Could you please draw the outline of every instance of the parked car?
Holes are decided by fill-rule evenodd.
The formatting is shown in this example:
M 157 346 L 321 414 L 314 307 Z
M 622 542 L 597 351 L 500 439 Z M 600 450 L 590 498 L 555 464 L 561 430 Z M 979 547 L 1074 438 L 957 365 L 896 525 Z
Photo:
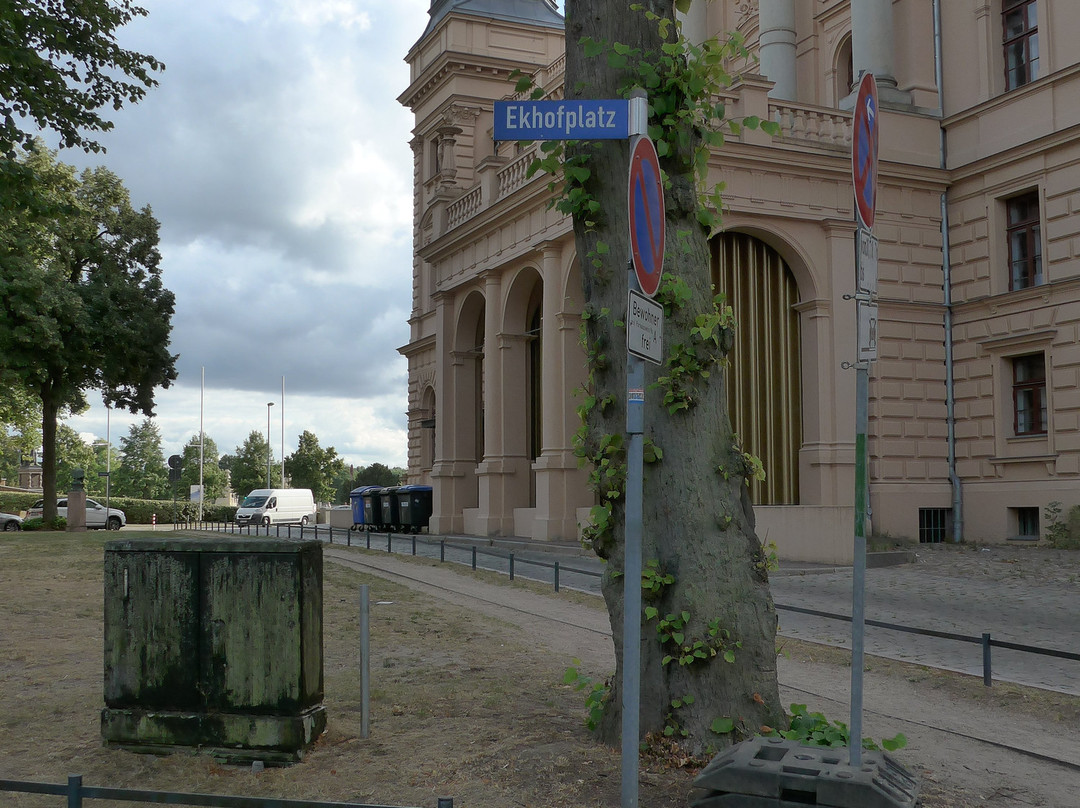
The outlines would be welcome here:
M 243 500 L 235 515 L 235 520 L 238 525 L 247 525 L 296 524 L 305 525 L 316 522 L 316 509 L 312 491 L 308 489 L 258 489 L 250 492 Z
M 106 514 L 106 507 L 87 497 L 86 502 L 86 528 L 118 530 L 126 524 L 126 515 L 121 509 L 109 508 Z M 31 507 L 28 512 L 27 518 L 41 518 L 43 514 L 43 500 L 38 500 Z M 57 516 L 67 519 L 67 498 L 62 498 L 57 501 Z
M 7 531 L 17 531 L 21 530 L 22 522 L 22 518 L 17 515 L 0 512 L 0 530 Z

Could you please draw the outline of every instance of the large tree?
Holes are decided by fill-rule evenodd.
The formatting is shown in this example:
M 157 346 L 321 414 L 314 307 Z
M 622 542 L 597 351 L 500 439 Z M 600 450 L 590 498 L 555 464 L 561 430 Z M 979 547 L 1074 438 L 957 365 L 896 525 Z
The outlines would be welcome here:
M 57 428 L 56 444 L 57 466 L 56 470 L 58 492 L 68 492 L 73 484 L 72 472 L 76 469 L 81 469 L 84 474 L 84 487 L 88 495 L 96 495 L 104 492 L 104 478 L 98 478 L 98 457 L 92 445 L 85 442 L 77 431 L 62 423 Z
M 5 374 L 0 370 L 0 479 L 5 479 L 9 485 L 18 485 L 18 469 L 24 459 L 28 459 L 33 451 L 41 445 L 41 422 L 40 401 L 14 378 L 5 378 Z
M 33 174 L 34 195 L 42 204 L 7 210 L 0 220 L 0 238 L 7 248 L 0 256 L 0 372 L 39 398 L 42 412 L 43 483 L 46 520 L 55 516 L 57 416 L 66 407 L 77 410 L 85 406 L 87 390 L 100 389 L 107 404 L 152 416 L 156 387 L 168 387 L 176 377 L 175 356 L 168 352 L 174 297 L 162 284 L 158 246 L 158 224 L 149 207 L 135 211 L 120 179 L 104 168 L 88 169 L 79 176 L 40 145 L 22 156 L 22 164 Z
M 649 133 L 657 145 L 666 179 L 667 252 L 660 300 L 665 306 L 663 366 L 647 365 L 645 423 L 646 462 L 643 511 L 644 607 L 642 618 L 640 732 L 673 735 L 697 754 L 782 721 L 776 677 L 776 615 L 769 590 L 766 559 L 756 533 L 745 479 L 760 467 L 740 449 L 728 418 L 722 369 L 733 335 L 729 311 L 713 298 L 708 239 L 713 220 L 695 170 L 706 165 L 702 146 L 715 143 L 724 112 L 715 106 L 727 44 L 716 42 L 694 47 L 679 37 L 672 0 L 646 0 L 638 10 L 614 0 L 566 0 L 566 96 L 570 99 L 625 97 L 634 87 L 646 90 L 649 101 Z M 599 728 L 612 743 L 620 738 L 623 641 L 624 500 L 626 471 L 626 332 L 628 236 L 627 187 L 629 148 L 625 141 L 570 145 L 561 157 L 565 181 L 560 208 L 571 214 L 582 268 L 589 377 L 579 451 L 591 461 L 599 502 L 591 538 L 596 552 L 608 562 L 602 585 L 615 638 L 617 669 Z
M 381 463 L 376 462 L 369 465 L 356 469 L 354 475 L 341 477 L 337 483 L 337 492 L 339 501 L 347 503 L 352 490 L 363 486 L 376 485 L 383 487 L 399 486 L 405 477 L 405 471 L 401 469 L 392 469 Z
M 202 443 L 203 468 L 202 481 L 204 493 L 203 502 L 207 503 L 225 495 L 227 487 L 227 473 L 218 465 L 219 457 L 215 441 L 208 436 L 204 436 Z M 186 499 L 192 487 L 199 484 L 200 439 L 197 433 L 184 446 L 182 455 L 183 461 L 181 476 L 182 495 Z
M 266 436 L 254 429 L 241 446 L 237 447 L 234 455 L 230 456 L 229 463 L 232 489 L 241 499 L 253 490 L 266 488 L 268 476 L 271 488 L 281 486 L 280 466 L 274 461 L 272 449 L 267 442 Z
M 55 0 L 8 0 L 0 5 L 0 136 L 0 151 L 11 157 L 17 144 L 27 144 L 31 136 L 19 123 L 27 120 L 41 129 L 53 129 L 59 136 L 62 147 L 80 147 L 87 151 L 100 151 L 102 147 L 85 132 L 109 131 L 114 125 L 99 114 L 101 108 L 119 109 L 124 103 L 140 101 L 147 89 L 156 85 L 151 73 L 165 67 L 151 56 L 123 49 L 116 43 L 116 30 L 147 11 L 127 0 L 81 0 L 77 2 L 59 2 Z
M 297 450 L 285 458 L 285 470 L 292 488 L 308 488 L 312 490 L 316 502 L 328 502 L 334 494 L 333 480 L 345 467 L 344 461 L 338 455 L 334 447 L 321 447 L 315 434 L 306 430 L 299 436 Z
M 141 423 L 132 425 L 127 436 L 120 438 L 120 465 L 112 469 L 112 479 L 111 494 L 143 499 L 160 499 L 171 495 L 167 469 L 161 443 L 161 434 L 155 422 L 150 418 L 145 418 Z

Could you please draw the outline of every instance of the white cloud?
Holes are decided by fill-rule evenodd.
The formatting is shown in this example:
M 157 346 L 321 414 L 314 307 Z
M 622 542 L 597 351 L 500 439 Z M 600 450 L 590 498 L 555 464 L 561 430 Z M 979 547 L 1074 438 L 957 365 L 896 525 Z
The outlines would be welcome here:
M 411 296 L 412 182 L 411 113 L 395 101 L 410 79 L 404 57 L 426 25 L 429 0 L 187 0 L 145 0 L 150 16 L 136 20 L 120 32 L 121 45 L 159 57 L 168 66 L 144 101 L 111 115 L 117 128 L 101 137 L 107 156 L 64 153 L 62 158 L 80 165 L 106 165 L 123 179 L 137 205 L 150 204 L 161 223 L 164 284 L 177 295 L 171 350 L 179 355 L 177 384 L 157 394 L 157 419 L 169 455 L 198 431 L 200 368 L 206 367 L 206 431 L 224 452 L 232 452 L 252 430 L 266 430 L 266 401 L 279 402 L 281 375 L 286 377 L 286 452 L 293 451 L 297 435 L 307 428 L 354 464 L 405 465 L 406 362 L 395 350 L 407 341 Z M 91 391 L 92 410 L 67 422 L 82 432 L 105 437 L 106 412 Z M 113 444 L 143 417 L 112 413 Z M 280 424 L 275 410 L 274 445 L 279 453 Z

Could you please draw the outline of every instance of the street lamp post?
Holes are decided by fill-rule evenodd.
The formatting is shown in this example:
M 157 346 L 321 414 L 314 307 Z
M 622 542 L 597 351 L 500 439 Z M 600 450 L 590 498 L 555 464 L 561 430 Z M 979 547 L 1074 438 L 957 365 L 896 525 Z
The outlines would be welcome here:
M 267 480 L 266 485 L 268 489 L 271 487 L 271 431 L 271 409 L 274 405 L 273 402 L 268 402 L 267 406 Z

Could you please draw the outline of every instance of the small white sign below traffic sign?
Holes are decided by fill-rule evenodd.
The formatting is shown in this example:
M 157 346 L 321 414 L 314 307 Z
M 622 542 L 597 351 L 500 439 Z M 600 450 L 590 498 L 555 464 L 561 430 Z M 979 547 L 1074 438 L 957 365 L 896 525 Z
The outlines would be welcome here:
M 857 291 L 872 295 L 877 292 L 878 278 L 878 239 L 868 231 L 861 229 L 857 233 L 858 245 L 858 265 Z
M 875 361 L 877 357 L 878 319 L 878 305 L 869 301 L 859 300 L 857 304 L 858 359 L 859 363 Z
M 627 334 L 627 349 L 630 354 L 655 364 L 661 364 L 663 355 L 662 332 L 664 313 L 662 305 L 631 289 L 629 294 L 626 324 Z

